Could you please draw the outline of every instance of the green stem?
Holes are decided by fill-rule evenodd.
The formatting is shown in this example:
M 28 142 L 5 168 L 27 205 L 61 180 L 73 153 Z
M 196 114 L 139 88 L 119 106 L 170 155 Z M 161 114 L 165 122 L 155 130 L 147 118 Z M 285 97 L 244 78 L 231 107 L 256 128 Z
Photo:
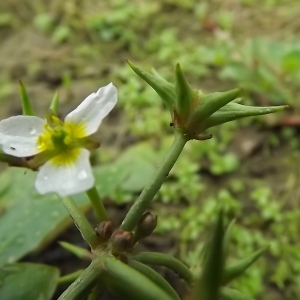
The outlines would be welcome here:
M 159 167 L 153 175 L 149 183 L 144 189 L 137 200 L 135 202 L 130 209 L 122 223 L 121 228 L 125 230 L 129 231 L 133 230 L 135 226 L 140 219 L 142 215 L 145 211 L 156 194 L 159 190 L 162 184 L 180 155 L 188 139 L 185 135 L 179 132 L 175 132 L 175 138 L 171 147 L 166 155 L 162 161 Z
M 74 272 L 61 277 L 57 280 L 57 283 L 58 285 L 70 282 L 72 282 L 78 278 L 83 271 L 84 270 L 79 270 Z
M 61 200 L 63 204 L 68 211 L 73 220 L 80 231 L 83 238 L 91 247 L 93 249 L 95 249 L 101 242 L 96 233 L 82 211 L 78 208 L 76 204 L 71 197 L 65 197 L 61 198 L 59 197 Z
M 100 260 L 101 256 L 100 258 L 93 261 L 79 276 L 68 288 L 59 298 L 58 300 L 80 300 L 84 299 L 87 295 L 93 288 L 99 279 L 103 271 L 102 265 Z
M 106 221 L 108 220 L 108 217 L 105 208 L 98 192 L 95 186 L 94 187 L 87 191 L 86 193 L 89 198 L 91 202 L 95 213 L 99 222 Z
M 140 252 L 140 253 L 130 256 L 131 259 L 138 261 L 145 264 L 151 264 L 168 267 L 178 274 L 182 278 L 189 284 L 194 282 L 194 276 L 187 266 L 179 260 L 169 255 L 163 253 L 149 252 Z

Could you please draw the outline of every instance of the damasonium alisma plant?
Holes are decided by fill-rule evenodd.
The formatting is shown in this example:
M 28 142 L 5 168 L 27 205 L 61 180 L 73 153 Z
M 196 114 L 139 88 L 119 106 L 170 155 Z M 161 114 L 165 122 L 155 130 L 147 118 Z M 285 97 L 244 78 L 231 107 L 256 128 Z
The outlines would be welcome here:
M 58 118 L 58 95 L 54 97 L 47 116 L 43 119 L 36 116 L 30 102 L 24 86 L 21 84 L 23 115 L 11 117 L 0 122 L 0 141 L 3 151 L 0 155 L 0 160 L 12 166 L 24 167 L 37 171 L 35 187 L 40 194 L 56 193 L 80 231 L 84 240 L 90 245 L 90 251 L 64 242 L 63 247 L 80 257 L 92 261 L 85 270 L 61 277 L 57 282 L 72 282 L 59 299 L 95 299 L 103 288 L 111 290 L 124 299 L 168 300 L 181 299 L 171 285 L 159 274 L 147 265 L 158 265 L 170 268 L 186 283 L 186 294 L 183 299 L 206 300 L 231 299 L 251 299 L 240 292 L 227 287 L 227 284 L 240 275 L 267 250 L 267 246 L 232 264 L 226 262 L 227 252 L 232 222 L 225 231 L 223 223 L 223 209 L 219 209 L 216 225 L 201 261 L 201 272 L 194 274 L 189 267 L 179 260 L 167 254 L 152 252 L 137 252 L 135 246 L 141 240 L 152 234 L 157 224 L 157 217 L 148 211 L 152 200 L 159 190 L 188 141 L 195 140 L 203 141 L 213 136 L 206 131 L 211 127 L 241 118 L 272 113 L 282 110 L 287 106 L 269 107 L 260 107 L 244 106 L 233 101 L 241 96 L 241 89 L 207 94 L 192 88 L 185 78 L 179 65 L 175 69 L 175 84 L 168 82 L 156 73 L 152 74 L 145 72 L 128 62 L 129 66 L 156 91 L 170 112 L 170 124 L 174 131 L 174 141 L 149 182 L 127 213 L 122 223 L 118 228 L 114 228 L 97 191 L 93 174 L 89 159 L 90 151 L 99 147 L 100 143 L 93 135 L 98 129 L 102 121 L 117 103 L 117 88 L 111 83 L 88 96 L 76 109 L 68 114 L 63 121 Z M 99 223 L 91 225 L 83 213 L 70 196 L 81 192 L 86 192 Z

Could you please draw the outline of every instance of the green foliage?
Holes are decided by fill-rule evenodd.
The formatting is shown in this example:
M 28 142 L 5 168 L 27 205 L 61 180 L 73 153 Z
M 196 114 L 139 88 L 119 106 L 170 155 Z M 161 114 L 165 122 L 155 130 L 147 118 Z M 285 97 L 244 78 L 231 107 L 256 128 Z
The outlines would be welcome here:
M 16 263 L 0 267 L 0 298 L 3 300 L 34 300 L 32 299 L 48 300 L 52 299 L 52 296 L 56 288 L 57 280 L 59 276 L 59 270 L 53 267 L 39 264 L 25 263 Z
M 2 241 L 0 248 L 0 266 L 15 262 L 27 254 L 35 250 L 43 248 L 51 241 L 71 223 L 68 213 L 63 206 L 56 195 L 40 196 L 34 189 L 34 182 L 35 174 L 31 171 L 24 172 L 22 169 L 10 168 L 1 175 L 2 190 L 0 200 L 0 204 L 2 208 L 2 213 L 0 217 L 0 237 Z M 76 197 L 78 205 L 85 211 L 89 206 L 87 199 L 83 197 Z

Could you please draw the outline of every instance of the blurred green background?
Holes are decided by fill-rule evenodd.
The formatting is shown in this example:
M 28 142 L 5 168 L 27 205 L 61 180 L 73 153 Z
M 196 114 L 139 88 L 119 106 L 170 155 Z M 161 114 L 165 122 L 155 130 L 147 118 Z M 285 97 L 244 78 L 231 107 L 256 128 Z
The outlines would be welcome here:
M 154 68 L 172 83 L 175 63 L 179 62 L 192 86 L 206 92 L 221 91 L 241 86 L 244 90 L 243 103 L 260 106 L 289 104 L 291 108 L 283 113 L 233 122 L 210 130 L 214 137 L 209 141 L 189 143 L 157 196 L 152 208 L 160 216 L 156 234 L 173 238 L 177 241 L 170 250 L 196 269 L 203 244 L 216 214 L 217 202 L 225 204 L 228 221 L 236 219 L 231 247 L 232 259 L 244 257 L 262 246 L 270 245 L 270 251 L 249 269 L 244 276 L 233 283 L 233 287 L 258 299 L 300 299 L 300 205 L 300 138 L 299 134 L 300 122 L 300 6 L 297 0 L 214 0 L 210 1 L 174 0 L 146 0 L 74 1 L 1 0 L 0 5 L 0 118 L 21 113 L 18 79 L 24 83 L 40 116 L 44 115 L 55 91 L 60 91 L 62 117 L 93 91 L 112 81 L 119 90 L 119 103 L 100 128 L 102 148 L 94 157 L 100 193 L 117 206 L 131 202 L 145 184 L 172 140 L 169 112 L 164 108 L 159 98 L 126 64 L 125 59 L 130 59 L 138 66 L 149 71 Z

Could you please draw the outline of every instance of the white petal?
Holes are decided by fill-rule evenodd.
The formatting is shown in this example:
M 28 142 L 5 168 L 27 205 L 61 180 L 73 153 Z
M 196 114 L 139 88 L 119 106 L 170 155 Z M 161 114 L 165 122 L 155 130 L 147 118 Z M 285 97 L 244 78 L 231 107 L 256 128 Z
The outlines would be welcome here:
M 62 196 L 72 195 L 78 193 L 83 192 L 93 187 L 94 183 L 94 178 L 91 167 L 89 159 L 89 151 L 85 149 L 81 149 L 80 155 L 75 163 L 70 165 L 65 166 L 61 166 L 53 165 L 50 160 L 40 168 L 36 179 L 35 186 L 37 190 L 41 194 L 45 194 L 50 192 L 54 192 Z
M 16 116 L 5 119 L 0 122 L 0 143 L 3 147 L 3 151 L 8 154 L 18 157 L 26 157 L 34 155 L 40 152 L 37 146 L 37 140 L 38 136 L 42 133 L 45 120 L 34 116 L 23 116 L 19 115 L 21 116 Z
M 83 123 L 85 126 L 86 136 L 93 134 L 97 131 L 102 121 L 114 107 L 117 101 L 117 90 L 115 86 L 111 83 L 106 86 L 101 88 L 95 93 L 93 93 L 86 98 L 76 109 L 68 114 L 65 119 L 65 122 L 71 122 L 76 124 Z

